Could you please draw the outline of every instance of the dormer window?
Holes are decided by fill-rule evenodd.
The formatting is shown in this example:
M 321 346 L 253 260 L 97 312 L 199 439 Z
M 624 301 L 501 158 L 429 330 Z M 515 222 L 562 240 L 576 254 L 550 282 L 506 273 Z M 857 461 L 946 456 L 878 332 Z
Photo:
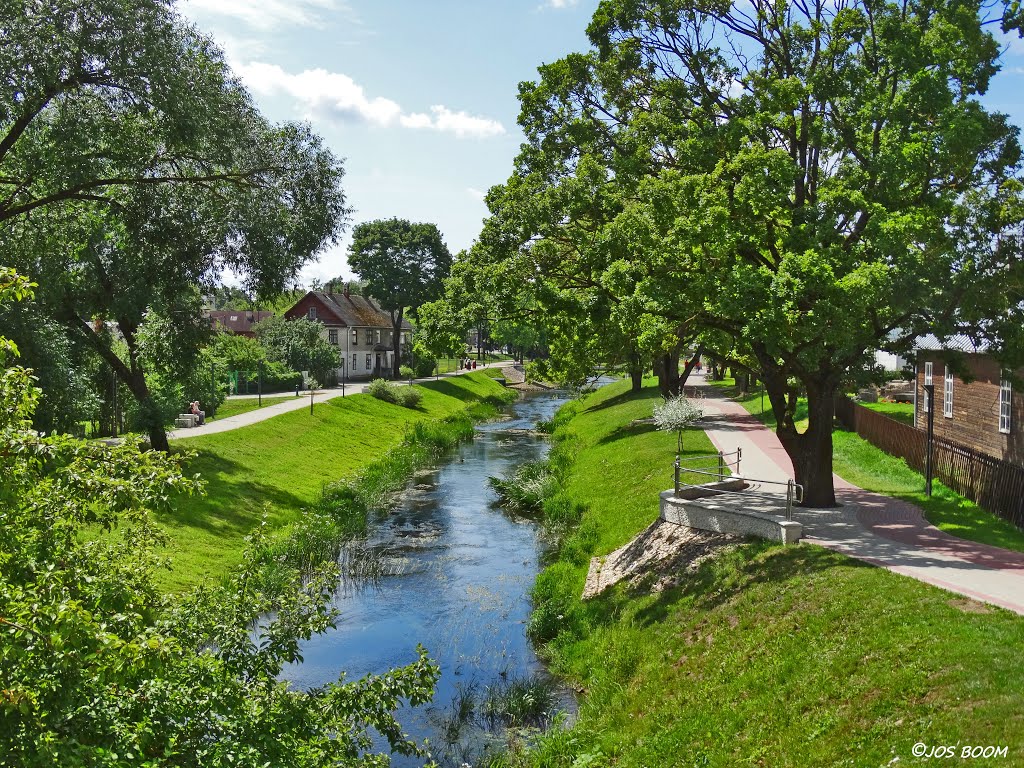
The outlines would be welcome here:
M 309 308 L 308 313 L 308 318 L 313 321 L 317 320 L 317 311 L 315 306 Z

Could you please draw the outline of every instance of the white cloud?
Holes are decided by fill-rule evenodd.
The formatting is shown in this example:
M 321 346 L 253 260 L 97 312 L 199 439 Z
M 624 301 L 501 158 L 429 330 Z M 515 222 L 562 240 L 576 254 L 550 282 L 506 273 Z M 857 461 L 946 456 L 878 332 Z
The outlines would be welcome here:
M 459 138 L 486 138 L 504 134 L 505 130 L 501 123 L 490 118 L 471 115 L 464 111 L 455 112 L 442 105 L 431 106 L 429 114 L 420 112 L 404 113 L 398 102 L 382 97 L 369 97 L 361 86 L 345 74 L 330 72 L 320 68 L 289 74 L 277 65 L 259 62 L 237 64 L 233 67 L 250 89 L 259 94 L 285 94 L 293 97 L 304 111 L 303 116 L 309 119 L 344 122 L 366 122 L 381 126 L 400 125 L 405 128 L 436 131 L 451 134 Z
M 550 8 L 561 9 L 573 6 L 577 4 L 579 0 L 548 0 L 547 4 Z
M 269 30 L 281 25 L 304 26 L 311 26 L 322 22 L 322 12 L 344 12 L 349 15 L 351 11 L 348 6 L 335 0 L 182 0 L 182 8 L 188 13 L 196 13 L 230 18 L 262 30 Z
M 400 119 L 402 125 L 411 128 L 424 128 L 453 134 L 459 138 L 471 137 L 478 138 L 486 138 L 504 134 L 505 130 L 501 123 L 490 118 L 474 116 L 462 111 L 454 112 L 442 105 L 435 105 L 430 108 L 432 116 L 421 113 L 415 113 L 408 115 L 403 115 Z
M 467 187 L 466 191 L 469 195 L 478 200 L 483 201 L 487 193 L 474 187 Z

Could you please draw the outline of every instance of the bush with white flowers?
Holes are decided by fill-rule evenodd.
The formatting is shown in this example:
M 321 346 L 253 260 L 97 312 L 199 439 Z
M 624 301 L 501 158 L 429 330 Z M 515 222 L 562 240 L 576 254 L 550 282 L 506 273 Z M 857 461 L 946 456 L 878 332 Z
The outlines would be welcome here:
M 694 401 L 683 394 L 669 399 L 654 408 L 654 421 L 657 428 L 664 431 L 675 431 L 677 435 L 677 454 L 682 452 L 681 442 L 683 430 L 693 424 L 704 416 L 704 411 L 700 401 Z

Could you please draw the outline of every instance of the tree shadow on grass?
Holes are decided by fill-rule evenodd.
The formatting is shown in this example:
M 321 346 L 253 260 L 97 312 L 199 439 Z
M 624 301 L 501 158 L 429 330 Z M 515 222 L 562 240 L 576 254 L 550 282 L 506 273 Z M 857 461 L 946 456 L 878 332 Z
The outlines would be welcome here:
M 206 486 L 202 496 L 178 496 L 172 499 L 171 511 L 159 514 L 157 519 L 164 524 L 171 523 L 181 527 L 200 529 L 220 535 L 235 533 L 246 533 L 259 523 L 264 505 L 269 504 L 275 508 L 297 510 L 309 505 L 307 501 L 280 488 L 256 481 L 238 481 L 248 470 L 237 462 L 212 454 L 203 454 L 184 468 L 188 474 L 199 473 Z
M 417 385 L 422 387 L 457 399 L 464 402 L 479 399 L 478 395 L 468 389 L 457 385 L 451 381 L 446 379 L 436 380 L 437 381 L 424 382 Z
M 631 422 L 617 428 L 604 436 L 598 442 L 598 444 L 608 444 L 622 439 L 634 437 L 656 431 L 657 427 L 653 423 L 645 422 Z
M 647 387 L 637 392 L 627 391 L 608 399 L 587 407 L 584 412 L 588 413 L 598 411 L 617 406 L 630 401 L 637 400 L 660 399 L 660 392 L 656 389 Z

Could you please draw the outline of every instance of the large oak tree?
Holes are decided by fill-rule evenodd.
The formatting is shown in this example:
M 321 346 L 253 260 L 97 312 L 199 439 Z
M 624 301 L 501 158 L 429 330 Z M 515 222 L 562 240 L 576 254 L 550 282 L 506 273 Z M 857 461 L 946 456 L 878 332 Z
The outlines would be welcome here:
M 347 214 L 341 181 L 342 165 L 304 125 L 273 125 L 261 116 L 215 46 L 182 20 L 167 0 L 118 1 L 52 0 L 38 3 L 5 3 L 0 10 L 0 72 L 7 86 L 0 91 L 0 245 L 16 266 L 39 282 L 38 302 L 57 320 L 99 354 L 139 401 L 154 449 L 168 448 L 161 417 L 148 388 L 142 344 L 147 315 L 168 318 L 176 333 L 174 370 L 184 377 L 205 333 L 191 296 L 216 285 L 225 266 L 239 275 L 250 295 L 265 296 L 278 292 L 319 249 L 336 238 Z M 112 326 L 128 348 L 126 359 L 111 347 Z
M 719 334 L 757 363 L 778 422 L 777 429 L 810 505 L 833 505 L 831 446 L 834 395 L 842 380 L 882 347 L 904 349 L 922 331 L 994 333 L 1005 326 L 1000 313 L 1021 300 L 1006 296 L 1006 286 L 1021 285 L 1019 150 L 1016 128 L 978 102 L 999 64 L 999 45 L 988 29 L 1002 20 L 980 2 L 883 2 L 876 0 L 729 3 L 682 0 L 604 0 L 587 30 L 594 49 L 541 68 L 541 80 L 521 87 L 522 123 L 528 138 L 508 185 L 492 193 L 491 241 L 512 259 L 532 259 L 539 274 L 562 285 L 600 286 L 620 301 L 629 297 L 655 315 Z M 801 388 L 808 398 L 809 426 L 800 432 L 794 423 L 796 392 Z

